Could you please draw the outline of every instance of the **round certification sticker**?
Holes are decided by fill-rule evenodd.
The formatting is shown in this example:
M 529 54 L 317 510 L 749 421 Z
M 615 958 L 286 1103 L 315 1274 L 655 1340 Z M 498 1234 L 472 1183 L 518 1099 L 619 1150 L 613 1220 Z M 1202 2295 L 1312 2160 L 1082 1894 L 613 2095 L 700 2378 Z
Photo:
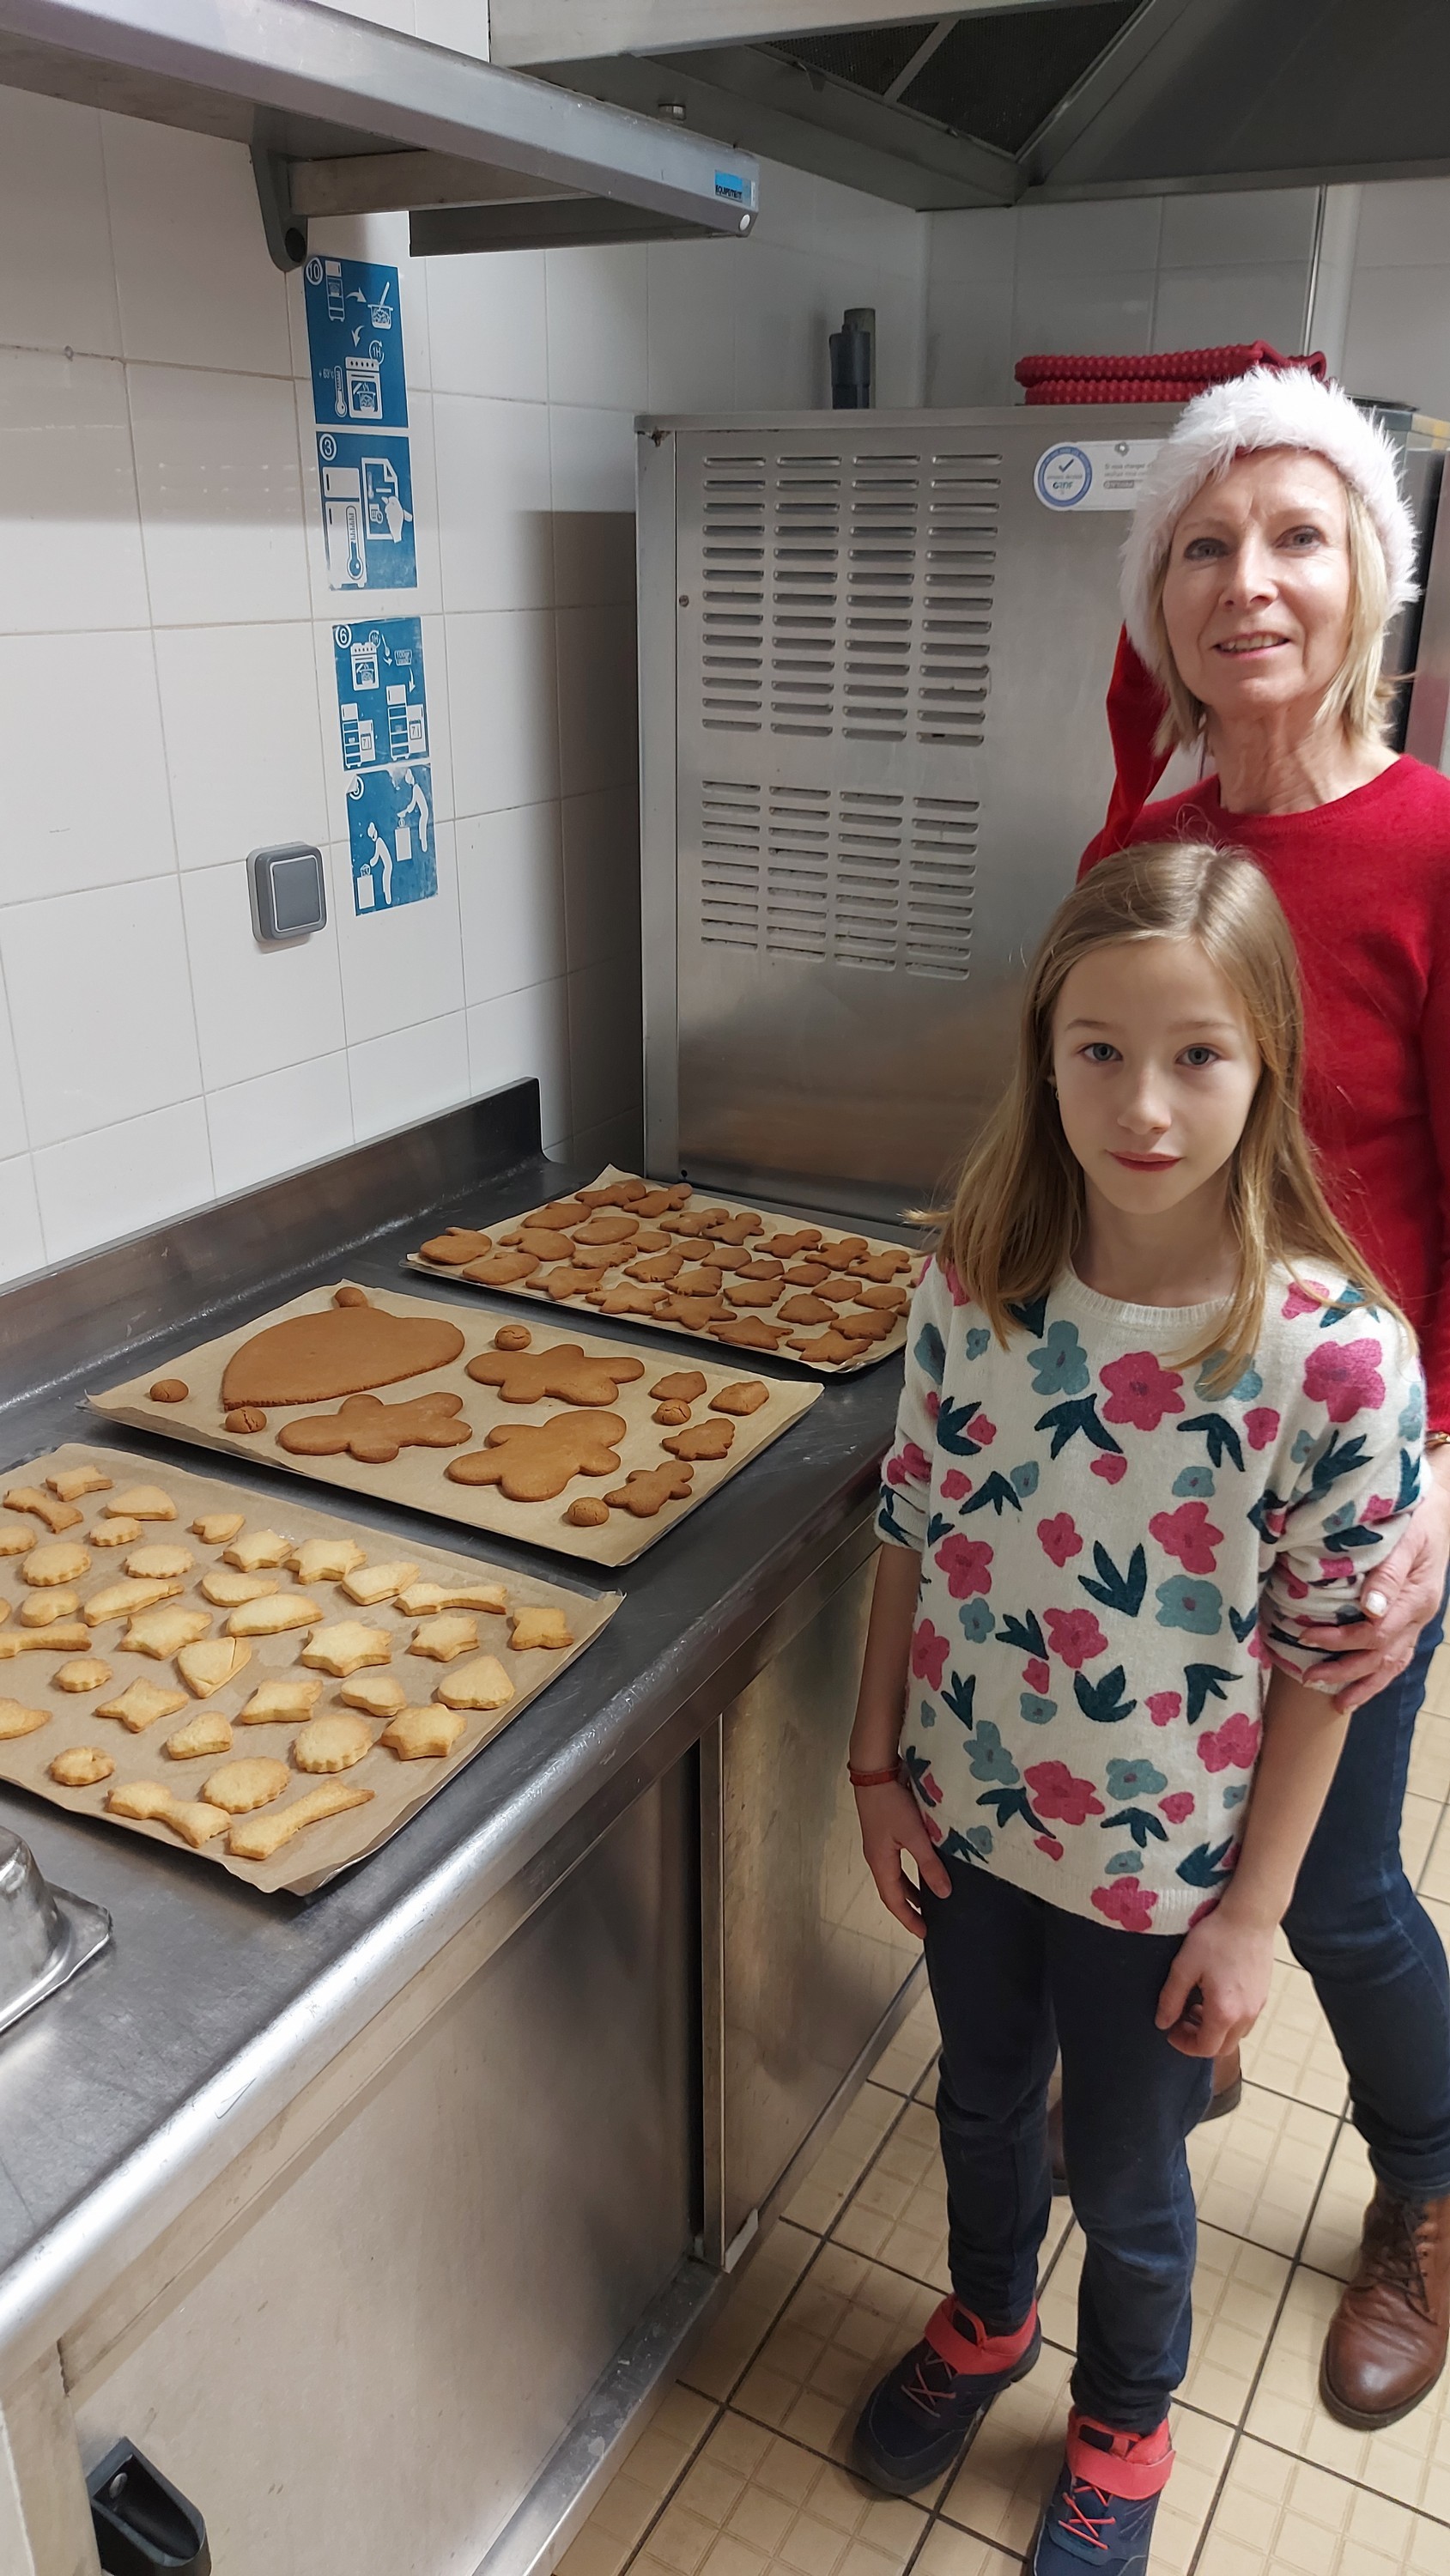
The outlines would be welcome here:
M 1088 454 L 1079 446 L 1064 444 L 1049 449 L 1039 458 L 1034 475 L 1034 487 L 1040 501 L 1050 509 L 1071 509 L 1085 500 L 1093 481 L 1093 466 Z

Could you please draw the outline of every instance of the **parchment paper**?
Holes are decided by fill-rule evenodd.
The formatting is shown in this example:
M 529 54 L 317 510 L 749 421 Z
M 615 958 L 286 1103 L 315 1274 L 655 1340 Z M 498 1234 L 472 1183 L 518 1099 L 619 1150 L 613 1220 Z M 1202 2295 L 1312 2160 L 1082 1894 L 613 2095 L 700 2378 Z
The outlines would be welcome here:
M 511 1607 L 542 1605 L 564 1609 L 574 1642 L 570 1649 L 516 1653 L 508 1646 L 509 1619 L 478 1613 L 479 1653 L 495 1653 L 518 1694 L 502 1710 L 470 1713 L 464 1733 L 446 1758 L 404 1761 L 376 1745 L 385 1721 L 370 1719 L 375 1748 L 347 1773 L 295 1774 L 278 1807 L 331 1780 L 372 1789 L 372 1802 L 305 1828 L 266 1863 L 230 1857 L 222 1835 L 195 1852 L 164 1825 L 107 1815 L 107 1793 L 124 1782 L 157 1781 L 192 1799 L 219 1761 L 256 1755 L 285 1760 L 301 1720 L 234 1726 L 231 1753 L 173 1762 L 164 1751 L 165 1738 L 205 1711 L 234 1719 L 264 1678 L 320 1679 L 324 1689 L 311 1714 L 344 1713 L 337 1693 L 345 1685 L 300 1663 L 308 1628 L 252 1640 L 252 1658 L 237 1679 L 138 1734 L 95 1713 L 137 1679 L 184 1692 L 174 1663 L 120 1650 L 124 1621 L 97 1627 L 86 1650 L 111 1666 L 112 1680 L 84 1697 L 56 1690 L 52 1676 L 75 1652 L 28 1651 L 0 1663 L 0 1695 L 49 1712 L 44 1727 L 0 1743 L 0 1777 L 69 1810 L 156 1841 L 204 1866 L 218 1865 L 262 1891 L 308 1893 L 385 1842 L 591 1643 L 621 1603 L 617 1592 L 597 1596 L 409 1540 L 404 1546 L 281 1491 L 275 1501 L 134 1453 L 69 1445 L 0 1477 L 0 1493 L 89 1465 L 111 1478 L 113 1493 L 140 1483 L 160 1487 L 177 1505 L 175 1521 L 147 1521 L 132 1548 L 91 1549 L 91 1568 L 75 1586 L 82 1603 L 125 1576 L 125 1559 L 136 1547 L 179 1542 L 192 1551 L 196 1566 L 168 1607 L 205 1609 L 219 1638 L 230 1613 L 207 1602 L 197 1588 L 203 1574 L 224 1564 L 224 1549 L 206 1545 L 190 1531 L 191 1521 L 208 1513 L 242 1512 L 248 1529 L 272 1528 L 294 1539 L 351 1536 L 373 1563 L 404 1555 L 423 1579 L 448 1584 L 500 1581 Z M 387 1673 L 406 1688 L 411 1705 L 426 1704 L 451 1667 L 406 1652 L 416 1623 L 389 1604 L 360 1609 L 336 1583 L 305 1586 L 327 1623 L 350 1617 L 389 1630 L 396 1640 Z M 96 1746 L 116 1764 L 113 1776 L 94 1787 L 70 1790 L 48 1778 L 48 1765 L 59 1751 Z M 21 1602 L 35 1598 L 17 1556 L 0 1559 L 0 1599 L 10 1608 L 0 1638 L 13 1632 Z M 110 1496 L 100 1492 L 79 1498 L 80 1523 L 59 1535 L 84 1545 Z M 297 1588 L 294 1574 L 277 1568 L 280 1591 Z M 51 1530 L 33 1520 L 37 1545 L 51 1541 Z M 0 1519 L 31 1520 L 0 1504 Z
M 769 1400 L 755 1413 L 735 1419 L 735 1438 L 725 1459 L 695 1462 L 692 1491 L 645 1520 L 616 1507 L 600 1527 L 574 1527 L 564 1516 L 572 1500 L 602 1496 L 622 1485 L 631 1469 L 675 1464 L 662 1444 L 668 1429 L 653 1422 L 652 1383 L 677 1365 L 669 1356 L 652 1359 L 594 1331 L 581 1336 L 564 1317 L 533 1318 L 531 1353 L 572 1342 L 593 1357 L 644 1358 L 644 1374 L 621 1386 L 617 1403 L 600 1409 L 621 1415 L 629 1427 L 618 1447 L 620 1470 L 601 1479 L 578 1475 L 554 1498 L 541 1502 L 510 1502 L 497 1486 L 466 1486 L 447 1479 L 448 1461 L 485 1446 L 489 1431 L 500 1423 L 540 1423 L 570 1408 L 560 1402 L 513 1405 L 467 1376 L 468 1360 L 493 1348 L 498 1315 L 369 1288 L 369 1303 L 399 1316 L 437 1316 L 463 1333 L 465 1347 L 454 1362 L 375 1390 L 385 1404 L 444 1389 L 460 1395 L 471 1437 L 452 1449 L 404 1448 L 392 1465 L 365 1465 L 345 1453 L 335 1457 L 296 1457 L 278 1445 L 278 1430 L 304 1415 L 337 1412 L 339 1401 L 269 1410 L 266 1428 L 253 1436 L 226 1432 L 219 1387 L 233 1351 L 281 1318 L 330 1307 L 339 1284 L 315 1289 L 248 1325 L 167 1362 L 165 1376 L 183 1379 L 190 1392 L 183 1403 L 156 1403 L 149 1394 L 154 1372 L 89 1398 L 99 1412 L 135 1427 L 257 1460 L 324 1485 L 373 1495 L 480 1530 L 502 1532 L 524 1543 L 614 1567 L 631 1563 L 797 1419 L 822 1392 L 818 1384 L 768 1378 Z M 707 1354 L 698 1360 L 707 1390 L 691 1409 L 693 1422 L 710 1420 L 709 1402 L 721 1389 L 754 1375 L 753 1354 L 731 1352 L 725 1363 Z
M 758 1357 L 773 1357 L 832 1378 L 876 1364 L 904 1346 L 907 1322 L 904 1313 L 887 1336 L 861 1349 L 860 1356 L 837 1363 L 809 1358 L 794 1348 L 784 1334 L 775 1352 L 735 1351 L 742 1370 L 749 1369 Z M 496 1287 L 466 1278 L 461 1269 L 440 1267 L 415 1252 L 407 1257 L 407 1266 L 429 1277 L 445 1276 L 459 1286 L 484 1288 L 489 1295 L 525 1299 L 563 1317 L 573 1310 L 598 1320 L 598 1312 L 584 1293 L 556 1300 L 527 1280 Z M 796 1219 L 699 1190 L 681 1205 L 681 1213 L 708 1208 L 734 1215 L 749 1213 L 762 1216 L 765 1234 L 796 1231 Z M 642 1314 L 630 1316 L 630 1324 L 671 1337 L 711 1345 L 709 1327 L 698 1333 L 683 1325 Z M 496 1249 L 506 1249 L 502 1240 L 540 1213 L 537 1206 L 490 1224 L 487 1231 Z M 771 1306 L 743 1308 L 740 1315 L 776 1322 L 778 1304 L 804 1292 L 796 1284 L 782 1282 L 780 1297 Z M 625 1283 L 627 1263 L 636 1256 L 625 1249 L 619 1263 L 598 1275 L 605 1288 Z M 611 1164 L 586 1187 L 597 1189 L 631 1176 Z M 868 1257 L 903 1248 L 867 1235 Z M 820 1229 L 829 1241 L 862 1230 L 848 1223 Z M 821 1324 L 786 1329 L 816 1340 L 829 1327 Z M 917 1261 L 911 1270 L 900 1271 L 894 1283 L 910 1293 Z M 441 1225 L 430 1228 L 425 1240 L 445 1230 Z M 541 1263 L 539 1277 L 558 1265 Z M 669 1187 L 668 1183 L 650 1183 L 651 1188 Z

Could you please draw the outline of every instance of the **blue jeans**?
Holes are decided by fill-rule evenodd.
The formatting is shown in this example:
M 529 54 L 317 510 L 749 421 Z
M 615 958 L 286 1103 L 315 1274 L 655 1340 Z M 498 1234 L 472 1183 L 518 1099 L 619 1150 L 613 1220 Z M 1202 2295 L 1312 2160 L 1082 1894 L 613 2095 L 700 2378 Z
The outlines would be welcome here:
M 1187 2366 L 1197 2224 L 1184 2140 L 1208 2103 L 1212 2063 L 1176 2052 L 1153 2024 L 1158 1997 L 1179 1943 L 1176 1937 L 1131 1934 L 1063 1911 L 972 1865 L 951 1864 L 952 1894 L 941 1900 L 922 1890 L 928 1971 L 942 2035 L 937 2112 L 948 2194 L 950 2271 L 955 2294 L 995 2334 L 1020 2326 L 1036 2293 L 1038 2255 L 1052 2205 L 1045 2108 L 1048 2082 L 1060 2047 L 1064 2132 L 1075 2210 L 1086 2239 L 1072 2392 L 1077 2407 L 1118 2430 L 1142 2434 L 1159 2425 Z
M 1309 1971 L 1348 2072 L 1353 2120 L 1366 2142 L 1375 2175 L 1397 2196 L 1418 2201 L 1450 2194 L 1450 1976 L 1439 1934 L 1409 1885 L 1400 1858 L 1399 1831 L 1411 1746 L 1432 1656 L 1443 1636 L 1443 1611 L 1422 1633 L 1411 1664 L 1393 1684 L 1355 1713 L 1329 1795 L 1305 1858 L 1284 1928 L 1296 1958 Z

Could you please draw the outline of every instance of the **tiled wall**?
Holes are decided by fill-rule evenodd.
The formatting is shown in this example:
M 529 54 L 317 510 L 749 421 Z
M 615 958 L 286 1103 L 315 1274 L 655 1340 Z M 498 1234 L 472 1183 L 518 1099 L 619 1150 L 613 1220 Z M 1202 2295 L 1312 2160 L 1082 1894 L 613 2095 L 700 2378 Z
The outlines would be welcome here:
M 300 287 L 268 263 L 246 157 L 239 148 L 0 90 L 0 657 L 10 780 L 0 843 L 0 1278 L 65 1257 L 531 1072 L 542 1079 L 546 1141 L 629 1151 L 640 1098 L 632 530 L 634 412 L 819 404 L 828 398 L 826 332 L 847 302 L 877 304 L 883 400 L 920 400 L 926 221 L 789 172 L 767 171 L 761 235 L 746 244 L 689 244 L 407 263 L 405 217 L 314 227 L 314 246 L 400 262 L 419 529 L 420 592 L 385 604 L 423 613 L 438 820 L 439 896 L 383 916 L 354 918 L 339 775 L 327 588 L 320 556 Z M 251 938 L 243 858 L 255 844 L 298 837 L 324 845 L 332 872 L 328 930 L 296 949 L 261 952 Z M 370 13 L 442 41 L 466 42 L 481 13 L 471 0 L 378 0 Z

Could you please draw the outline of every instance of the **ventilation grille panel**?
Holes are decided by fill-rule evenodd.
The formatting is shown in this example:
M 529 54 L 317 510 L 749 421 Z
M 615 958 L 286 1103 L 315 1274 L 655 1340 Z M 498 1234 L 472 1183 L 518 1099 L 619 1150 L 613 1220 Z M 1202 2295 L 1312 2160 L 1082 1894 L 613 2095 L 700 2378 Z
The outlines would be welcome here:
M 701 944 L 877 971 L 962 980 L 970 969 L 979 807 L 974 800 L 810 786 L 793 787 L 707 778 L 702 782 L 699 823 Z

